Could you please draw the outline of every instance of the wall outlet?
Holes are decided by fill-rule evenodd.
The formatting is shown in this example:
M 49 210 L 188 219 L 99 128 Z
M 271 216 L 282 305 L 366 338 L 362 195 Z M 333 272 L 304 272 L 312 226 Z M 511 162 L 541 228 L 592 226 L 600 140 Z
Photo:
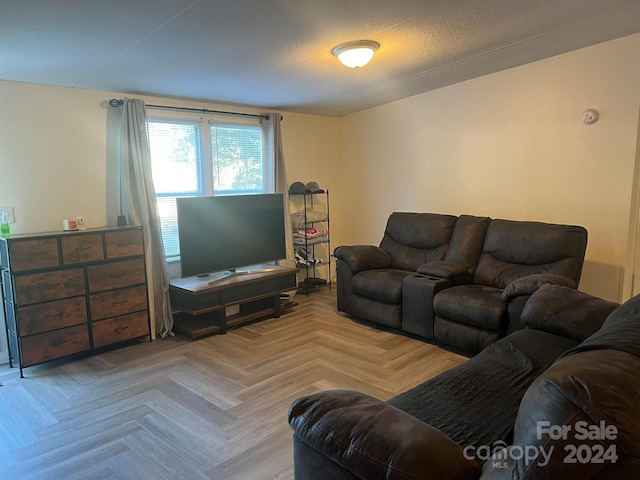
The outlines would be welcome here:
M 228 317 L 238 314 L 240 311 L 240 306 L 237 304 L 225 307 L 225 316 Z
M 14 224 L 14 218 L 13 207 L 0 207 L 0 212 L 4 212 L 5 217 L 5 221 L 10 224 Z M 1 213 L 0 215 L 0 219 L 2 217 Z

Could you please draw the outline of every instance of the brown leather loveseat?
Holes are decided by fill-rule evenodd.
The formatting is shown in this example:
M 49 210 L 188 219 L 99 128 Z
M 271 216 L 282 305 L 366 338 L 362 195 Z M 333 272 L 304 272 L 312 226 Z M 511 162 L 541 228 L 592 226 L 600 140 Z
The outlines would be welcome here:
M 457 216 L 429 213 L 394 212 L 390 214 L 380 246 L 366 245 L 340 246 L 335 249 L 337 280 L 337 309 L 358 318 L 396 329 L 474 354 L 480 351 L 508 333 L 521 328 L 520 314 L 527 299 L 543 284 L 555 284 L 577 289 L 582 270 L 587 242 L 587 231 L 581 226 L 495 219 L 466 215 Z

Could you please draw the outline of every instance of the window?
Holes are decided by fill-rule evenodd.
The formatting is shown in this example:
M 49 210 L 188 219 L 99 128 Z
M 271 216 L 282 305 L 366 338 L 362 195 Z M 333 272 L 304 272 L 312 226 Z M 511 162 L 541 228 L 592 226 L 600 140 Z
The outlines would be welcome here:
M 166 256 L 168 260 L 179 258 L 179 248 L 177 224 L 176 198 L 191 196 L 267 193 L 273 183 L 273 169 L 266 166 L 263 160 L 263 145 L 262 130 L 257 118 L 251 122 L 233 123 L 204 118 L 192 119 L 159 118 L 151 117 L 148 122 L 153 177 Z

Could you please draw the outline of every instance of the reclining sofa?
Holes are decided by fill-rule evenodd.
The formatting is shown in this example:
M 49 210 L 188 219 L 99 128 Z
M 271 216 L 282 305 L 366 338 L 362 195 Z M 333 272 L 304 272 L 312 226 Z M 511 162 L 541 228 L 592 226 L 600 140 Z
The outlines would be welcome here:
M 621 306 L 570 288 L 554 285 L 544 285 L 528 299 L 521 318 L 526 327 L 509 334 L 467 361 L 385 402 L 360 392 L 343 390 L 325 391 L 302 397 L 293 402 L 289 411 L 289 423 L 293 430 L 294 475 L 297 480 L 448 479 L 468 480 L 615 479 L 640 479 L 640 295 Z
M 520 315 L 527 299 L 543 284 L 555 284 L 576 289 L 580 280 L 587 243 L 587 230 L 579 226 L 496 219 L 466 215 L 457 216 L 431 213 L 394 212 L 389 216 L 380 246 L 366 245 L 339 246 L 334 251 L 337 275 L 337 307 L 339 311 L 380 325 L 393 328 L 473 355 L 508 333 L 521 328 Z

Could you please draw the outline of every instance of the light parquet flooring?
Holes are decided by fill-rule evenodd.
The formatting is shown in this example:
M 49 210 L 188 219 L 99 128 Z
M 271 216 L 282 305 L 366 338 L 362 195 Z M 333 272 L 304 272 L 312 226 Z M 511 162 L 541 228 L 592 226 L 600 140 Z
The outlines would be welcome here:
M 18 379 L 18 369 L 0 365 L 0 474 L 0 479 L 198 480 L 203 479 L 293 479 L 291 431 L 286 420 L 289 406 L 295 398 L 327 389 L 356 389 L 385 400 L 467 360 L 463 357 L 405 336 L 370 328 L 335 312 L 335 291 L 324 290 L 295 297 L 299 305 L 278 319 L 269 319 L 196 341 L 180 336 L 152 342 L 141 342 L 94 356 L 55 362 L 25 369 L 25 379 Z

